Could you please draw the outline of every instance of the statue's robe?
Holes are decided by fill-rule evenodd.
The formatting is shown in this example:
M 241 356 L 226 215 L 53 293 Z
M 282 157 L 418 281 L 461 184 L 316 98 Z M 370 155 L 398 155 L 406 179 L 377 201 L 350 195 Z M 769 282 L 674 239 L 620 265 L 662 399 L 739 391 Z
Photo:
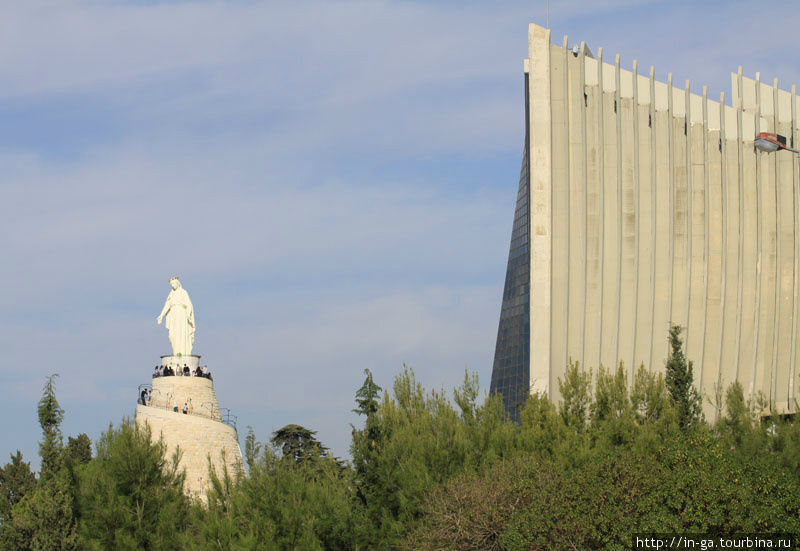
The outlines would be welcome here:
M 175 356 L 180 354 L 186 356 L 191 355 L 194 340 L 195 326 L 193 307 L 188 294 L 182 287 L 178 287 L 170 292 L 166 300 L 165 309 L 167 309 L 165 326 L 168 330 L 170 342 Z

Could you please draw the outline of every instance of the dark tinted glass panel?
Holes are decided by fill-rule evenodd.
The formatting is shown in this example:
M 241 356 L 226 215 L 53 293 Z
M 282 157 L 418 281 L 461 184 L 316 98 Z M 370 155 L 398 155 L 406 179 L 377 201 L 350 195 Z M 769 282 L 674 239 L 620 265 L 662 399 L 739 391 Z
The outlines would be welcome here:
M 519 407 L 527 398 L 529 386 L 529 355 L 530 331 L 529 308 L 530 294 L 529 287 L 530 281 L 528 204 L 529 196 L 529 169 L 526 145 L 522 164 L 502 303 L 490 389 L 491 393 L 500 392 L 509 415 L 514 421 L 519 421 Z

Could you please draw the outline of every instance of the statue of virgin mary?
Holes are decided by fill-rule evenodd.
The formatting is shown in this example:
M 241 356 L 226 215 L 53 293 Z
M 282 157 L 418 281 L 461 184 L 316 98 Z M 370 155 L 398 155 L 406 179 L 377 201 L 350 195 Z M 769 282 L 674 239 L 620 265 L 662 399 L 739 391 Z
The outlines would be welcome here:
M 191 354 L 194 341 L 195 325 L 193 307 L 188 294 L 182 287 L 177 276 L 168 280 L 172 288 L 167 298 L 161 313 L 157 319 L 158 324 L 162 324 L 162 319 L 166 316 L 166 326 L 168 330 L 169 338 L 174 356 L 187 356 Z

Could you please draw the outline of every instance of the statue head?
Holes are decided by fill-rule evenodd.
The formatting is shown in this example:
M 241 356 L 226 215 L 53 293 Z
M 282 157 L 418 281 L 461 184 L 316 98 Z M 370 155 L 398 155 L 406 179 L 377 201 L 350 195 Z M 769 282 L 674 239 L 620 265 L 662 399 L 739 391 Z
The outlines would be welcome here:
M 175 290 L 181 286 L 179 280 L 178 276 L 176 276 L 169 279 L 169 282 L 173 290 Z

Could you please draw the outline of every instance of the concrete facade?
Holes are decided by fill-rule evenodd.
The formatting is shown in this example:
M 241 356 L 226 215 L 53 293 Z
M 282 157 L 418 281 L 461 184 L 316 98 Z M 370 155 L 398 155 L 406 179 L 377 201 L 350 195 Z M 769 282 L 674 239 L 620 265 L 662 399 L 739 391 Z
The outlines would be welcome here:
M 566 36 L 562 45 L 552 44 L 549 30 L 531 24 L 529 32 L 529 59 L 525 61 L 526 143 L 519 196 L 527 192 L 527 241 L 529 248 L 529 287 L 514 291 L 507 276 L 504 306 L 526 302 L 529 313 L 520 326 L 530 337 L 514 341 L 501 321 L 491 387 L 506 393 L 518 384 L 559 401 L 558 382 L 571 358 L 587 368 L 623 364 L 630 377 L 639 364 L 662 371 L 668 352 L 667 335 L 670 322 L 683 326 L 687 358 L 694 362 L 695 383 L 705 397 L 714 397 L 716 387 L 740 380 L 747 398 L 762 394 L 776 412 L 793 412 L 796 398 L 800 242 L 797 160 L 792 152 L 759 153 L 753 145 L 757 132 L 778 132 L 795 145 L 798 104 L 794 86 L 790 92 L 743 76 L 741 70 L 732 76 L 731 105 L 708 99 L 705 86 L 701 94 L 691 93 L 689 81 L 681 88 L 654 79 L 654 69 L 641 76 L 635 60 L 630 71 L 621 68 L 620 56 L 605 64 L 601 48 L 595 58 L 585 44 L 570 50 Z M 713 421 L 716 409 L 704 399 L 705 415 Z
M 171 456 L 177 446 L 182 453 L 179 467 L 186 470 L 185 489 L 189 495 L 205 501 L 206 492 L 210 487 L 208 464 L 209 457 L 217 474 L 221 475 L 223 464 L 233 476 L 244 468 L 236 428 L 223 423 L 211 380 L 201 377 L 186 377 L 170 376 L 153 379 L 151 399 L 147 406 L 137 405 L 135 417 L 137 424 L 149 426 L 154 441 L 162 437 L 167 446 L 167 456 Z M 189 414 L 180 413 L 184 403 L 189 403 Z M 180 408 L 178 412 L 172 411 L 175 404 Z

